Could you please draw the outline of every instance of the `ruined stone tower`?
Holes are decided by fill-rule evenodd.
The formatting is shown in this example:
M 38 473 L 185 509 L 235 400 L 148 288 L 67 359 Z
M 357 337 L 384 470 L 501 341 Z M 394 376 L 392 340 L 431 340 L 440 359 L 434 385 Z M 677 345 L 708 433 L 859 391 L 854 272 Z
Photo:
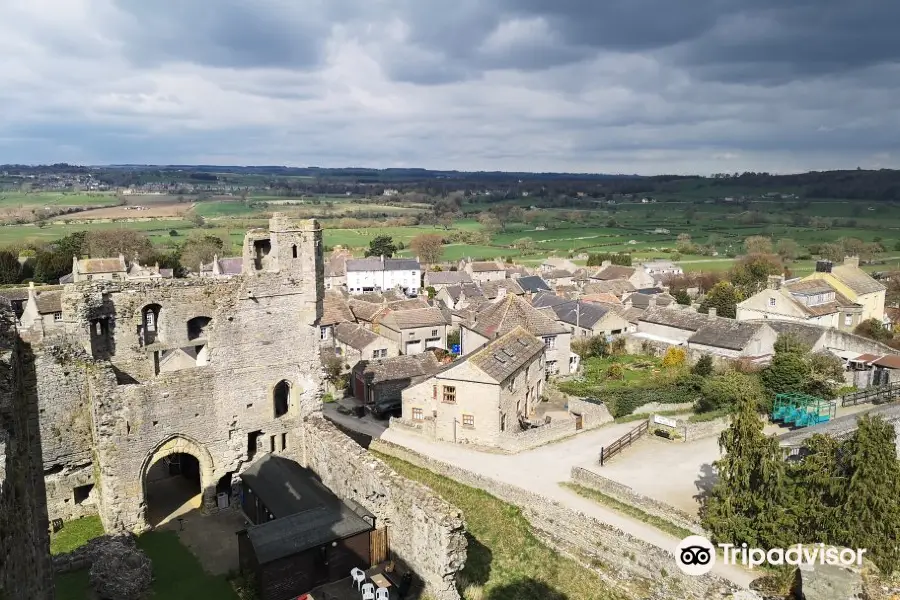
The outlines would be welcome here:
M 41 443 L 38 424 L 38 410 L 34 387 L 34 367 L 28 344 L 20 342 L 15 327 L 15 317 L 8 305 L 0 305 L 0 598 L 26 598 L 38 600 L 49 600 L 53 598 L 53 584 L 49 553 L 48 519 L 41 458 Z
M 243 275 L 232 278 L 201 278 L 168 280 L 83 282 L 66 287 L 61 304 L 65 335 L 43 340 L 37 352 L 40 365 L 38 383 L 48 455 L 44 468 L 48 475 L 51 515 L 69 518 L 98 511 L 107 530 L 141 530 L 147 526 L 147 481 L 151 467 L 174 456 L 189 456 L 199 474 L 203 511 L 215 510 L 217 493 L 230 493 L 231 478 L 262 452 L 275 452 L 294 458 L 302 449 L 302 418 L 320 409 L 322 372 L 317 353 L 315 324 L 323 309 L 321 230 L 315 221 L 292 221 L 276 213 L 267 230 L 250 230 L 244 242 Z

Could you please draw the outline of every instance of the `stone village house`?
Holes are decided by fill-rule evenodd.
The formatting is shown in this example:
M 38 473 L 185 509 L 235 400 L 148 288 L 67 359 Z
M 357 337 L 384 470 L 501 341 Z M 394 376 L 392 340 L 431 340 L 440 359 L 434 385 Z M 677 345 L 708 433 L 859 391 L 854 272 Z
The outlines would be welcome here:
M 500 261 L 474 261 L 468 259 L 460 262 L 458 269 L 469 274 L 474 282 L 479 283 L 504 279 L 507 277 L 506 268 Z
M 416 296 L 420 293 L 421 283 L 421 267 L 418 259 L 394 258 L 387 258 L 382 256 L 360 259 L 347 259 L 345 263 L 346 267 L 346 288 L 352 294 L 400 289 L 408 296 Z
M 431 348 L 437 348 L 446 349 L 448 320 L 440 309 L 436 307 L 408 310 L 391 310 L 377 320 L 372 327 L 373 332 L 386 338 L 399 347 L 401 352 L 408 355 L 421 353 Z
M 815 279 L 784 282 L 783 277 L 769 276 L 768 287 L 738 304 L 736 316 L 739 321 L 766 319 L 789 321 L 799 321 L 852 332 L 862 320 L 863 306 L 851 301 L 840 293 L 825 279 Z
M 499 446 L 501 437 L 521 430 L 520 423 L 531 415 L 543 392 L 545 367 L 544 362 L 545 343 L 520 326 L 460 360 L 454 362 L 432 375 L 421 378 L 402 392 L 403 422 L 422 427 L 423 434 L 438 440 L 487 446 Z
M 880 322 L 884 322 L 884 314 L 886 287 L 859 268 L 859 256 L 845 257 L 843 264 L 834 265 L 829 261 L 818 261 L 814 272 L 804 278 L 803 281 L 818 280 L 824 280 L 840 294 L 851 302 L 860 305 L 862 309 L 860 321 L 875 319 Z
M 578 364 L 577 356 L 571 352 L 571 343 L 572 335 L 569 329 L 532 306 L 523 298 L 513 295 L 508 295 L 500 300 L 486 305 L 471 320 L 460 323 L 461 354 L 472 353 L 494 339 L 521 327 L 544 342 L 546 349 L 545 363 L 547 375 L 568 375 Z
M 630 323 L 614 310 L 609 309 L 598 303 L 585 302 L 581 300 L 567 300 L 551 294 L 544 293 L 533 298 L 532 305 L 537 308 L 551 311 L 557 320 L 570 330 L 574 338 L 581 338 L 597 336 L 608 337 L 622 334 L 628 332 Z
M 400 355 L 398 343 L 386 337 L 376 334 L 359 324 L 347 323 L 340 323 L 334 329 L 334 351 L 335 355 L 342 358 L 346 364 L 351 366 L 362 360 L 394 357 Z

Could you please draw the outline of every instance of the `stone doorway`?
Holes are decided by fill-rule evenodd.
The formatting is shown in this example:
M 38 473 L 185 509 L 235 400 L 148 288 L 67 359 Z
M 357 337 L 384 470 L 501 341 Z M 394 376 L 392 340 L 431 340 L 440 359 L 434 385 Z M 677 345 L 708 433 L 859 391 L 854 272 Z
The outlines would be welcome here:
M 164 524 L 193 511 L 199 511 L 202 505 L 201 468 L 198 459 L 191 454 L 179 452 L 163 456 L 151 465 L 147 472 L 145 481 L 146 491 L 146 519 L 151 528 Z

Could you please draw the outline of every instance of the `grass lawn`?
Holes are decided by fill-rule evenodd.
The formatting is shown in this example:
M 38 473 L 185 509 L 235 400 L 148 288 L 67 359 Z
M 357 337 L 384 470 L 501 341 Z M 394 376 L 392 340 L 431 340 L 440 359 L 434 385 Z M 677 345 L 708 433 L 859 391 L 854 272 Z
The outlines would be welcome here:
M 463 511 L 469 536 L 468 559 L 461 578 L 465 580 L 465 600 L 619 600 L 629 597 L 608 586 L 595 574 L 570 559 L 556 553 L 537 539 L 519 509 L 498 499 L 483 491 L 469 487 L 392 457 L 378 455 L 402 475 L 420 482 L 434 490 L 437 494 Z
M 682 539 L 693 534 L 691 531 L 676 525 L 660 517 L 648 513 L 638 508 L 620 501 L 600 492 L 577 484 L 562 482 L 560 485 L 584 497 L 624 514 L 646 523 L 677 538 Z
M 37 206 L 55 206 L 114 205 L 119 201 L 114 193 L 91 192 L 87 193 L 69 192 L 24 192 L 0 191 L 0 207 Z
M 100 536 L 104 534 L 104 530 L 99 516 L 93 516 L 65 522 L 63 529 L 56 533 L 51 535 L 50 551 L 53 555 L 69 552 L 83 545 L 93 538 Z
M 239 600 L 231 585 L 223 576 L 212 576 L 204 572 L 198 560 L 179 542 L 176 532 L 163 531 L 146 533 L 138 538 L 138 546 L 145 551 L 152 561 L 154 578 L 151 597 L 160 600 Z M 55 580 L 57 600 L 84 600 L 88 598 L 89 583 L 87 571 L 80 571 L 57 576 Z

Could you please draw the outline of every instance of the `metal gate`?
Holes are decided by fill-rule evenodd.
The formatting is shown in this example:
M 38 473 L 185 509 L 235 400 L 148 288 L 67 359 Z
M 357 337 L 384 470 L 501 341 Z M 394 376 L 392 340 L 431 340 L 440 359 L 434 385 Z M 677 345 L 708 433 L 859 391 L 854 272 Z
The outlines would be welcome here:
M 370 531 L 370 548 L 371 566 L 375 566 L 388 560 L 389 556 L 388 531 L 386 527 Z

